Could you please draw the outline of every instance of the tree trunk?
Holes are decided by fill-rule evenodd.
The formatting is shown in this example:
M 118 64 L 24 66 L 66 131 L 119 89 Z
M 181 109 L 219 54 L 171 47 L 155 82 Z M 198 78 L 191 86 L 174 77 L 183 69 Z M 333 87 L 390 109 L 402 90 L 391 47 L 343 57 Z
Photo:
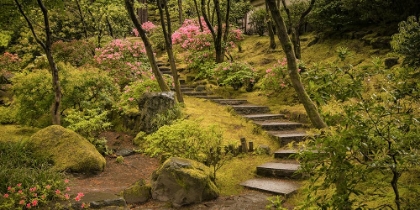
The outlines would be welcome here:
M 213 38 L 215 51 L 216 55 L 216 60 L 215 58 L 216 63 L 220 63 L 223 62 L 224 58 L 223 50 L 222 45 L 222 33 L 223 35 L 222 23 L 220 7 L 220 3 L 219 0 L 213 0 L 216 13 L 217 23 L 217 33 L 215 32 L 213 27 L 206 13 L 205 8 L 205 0 L 201 0 L 201 8 L 203 16 L 204 19 L 207 25 L 207 26 L 211 32 Z
M 202 22 L 201 23 L 200 11 L 198 7 L 197 0 L 194 0 L 194 3 L 197 14 L 198 21 L 200 28 L 201 33 L 203 30 L 204 30 Z
M 174 82 L 176 95 L 178 102 L 182 103 L 184 102 L 183 97 L 181 93 L 179 81 L 178 77 L 178 73 L 176 67 L 174 56 L 172 49 L 172 42 L 171 38 L 172 32 L 169 11 L 167 5 L 167 1 L 164 1 L 164 3 L 161 3 L 161 0 L 157 0 L 158 9 L 159 9 L 160 18 L 163 34 L 164 34 L 166 49 L 168 56 L 170 64 Z M 165 24 L 165 20 L 163 11 L 162 7 L 166 8 L 165 9 L 166 21 L 166 26 L 168 27 L 166 30 Z
M 266 16 L 267 28 L 270 40 L 270 49 L 276 49 L 277 46 L 275 42 L 275 34 L 273 30 L 273 24 L 270 16 L 268 12 Z M 267 3 L 265 3 L 266 11 L 268 11 L 268 7 Z
M 76 0 L 77 7 L 80 15 L 80 17 L 83 27 L 84 38 L 87 39 L 88 37 L 87 27 L 86 22 L 84 18 L 83 12 L 80 5 L 79 0 Z
M 125 3 L 127 11 L 133 23 L 138 31 L 141 38 L 145 46 L 146 51 L 148 59 L 151 65 L 152 71 L 158 83 L 161 90 L 162 91 L 169 91 L 169 87 L 166 84 L 159 69 L 157 65 L 152 46 L 148 38 L 144 29 L 142 28 L 140 23 L 135 14 L 133 4 L 134 4 L 133 0 L 125 0 Z
M 51 110 L 52 118 L 52 123 L 55 125 L 60 125 L 61 123 L 60 109 L 61 105 L 61 99 L 62 95 L 61 90 L 59 79 L 58 69 L 53 58 L 51 50 L 52 40 L 52 30 L 51 32 L 48 16 L 48 11 L 42 1 L 43 0 L 37 0 L 38 5 L 42 11 L 44 22 L 44 30 L 46 38 L 44 43 L 41 39 L 39 39 L 35 31 L 31 22 L 24 12 L 21 5 L 18 0 L 14 0 L 18 7 L 19 11 L 25 19 L 36 41 L 43 49 L 46 54 L 47 58 L 50 68 L 52 76 L 52 84 L 54 92 L 54 100 L 52 104 Z
M 183 11 L 182 0 L 178 0 L 178 11 L 179 19 L 179 23 L 181 26 L 184 20 L 183 19 Z M 165 0 L 165 5 L 167 5 L 166 2 Z
M 276 26 L 278 38 L 281 43 L 283 50 L 286 54 L 288 69 L 292 84 L 297 94 L 300 101 L 304 106 L 307 113 L 314 127 L 319 129 L 328 127 L 322 119 L 315 105 L 310 98 L 306 92 L 303 86 L 298 70 L 297 62 L 291 41 L 287 33 L 287 29 L 285 25 L 284 21 L 278 9 L 277 9 L 275 0 L 266 0 L 268 6 L 272 17 Z

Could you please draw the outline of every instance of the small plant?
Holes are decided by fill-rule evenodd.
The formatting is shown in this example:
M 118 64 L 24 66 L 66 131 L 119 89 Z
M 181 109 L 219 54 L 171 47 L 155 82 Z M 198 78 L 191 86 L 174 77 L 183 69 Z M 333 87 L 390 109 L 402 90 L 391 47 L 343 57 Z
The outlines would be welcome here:
M 278 61 L 273 67 L 266 70 L 265 73 L 266 73 L 262 79 L 262 83 L 261 88 L 264 90 L 277 92 L 282 90 L 290 86 L 290 80 L 288 75 L 287 66 L 287 62 L 286 58 L 281 59 L 283 60 L 278 60 Z
M 283 208 L 282 205 L 283 201 L 282 197 L 277 195 L 277 196 L 268 197 L 267 200 L 268 202 L 269 200 L 269 204 L 267 206 L 266 204 L 266 209 L 269 210 L 287 210 L 287 208 Z
M 420 59 L 418 55 L 420 51 L 419 52 L 420 46 L 420 24 L 418 20 L 415 16 L 411 16 L 407 18 L 407 21 L 403 21 L 399 23 L 399 33 L 392 36 L 391 47 L 397 52 L 405 56 L 404 60 L 404 64 L 411 66 L 416 67 L 420 66 Z
M 119 156 L 116 158 L 116 162 L 120 164 L 124 162 L 124 157 L 123 156 Z
M 250 65 L 246 63 L 240 62 L 224 62 L 216 65 L 214 72 L 214 76 L 219 84 L 220 85 L 228 85 L 232 86 L 236 90 L 237 90 L 244 85 L 247 87 L 250 86 L 252 87 L 255 83 L 257 79 L 257 74 L 254 68 Z

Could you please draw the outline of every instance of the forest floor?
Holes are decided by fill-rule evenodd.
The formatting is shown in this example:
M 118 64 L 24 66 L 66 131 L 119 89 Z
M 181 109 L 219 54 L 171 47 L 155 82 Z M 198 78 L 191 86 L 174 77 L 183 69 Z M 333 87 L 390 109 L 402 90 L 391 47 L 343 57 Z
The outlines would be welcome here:
M 125 189 L 129 187 L 138 180 L 143 179 L 150 184 L 152 174 L 160 165 L 158 158 L 152 158 L 142 154 L 136 153 L 125 157 L 123 163 L 118 163 L 115 157 L 109 156 L 106 157 L 107 164 L 105 169 L 102 173 L 94 175 L 74 174 L 69 175 L 71 191 L 76 192 L 91 193 L 100 192 L 118 194 Z M 218 199 L 184 207 L 177 209 L 197 209 L 228 210 L 251 209 L 264 209 L 269 202 L 266 199 L 273 195 L 265 193 L 248 190 L 244 190 L 241 194 L 232 196 L 220 196 Z M 114 150 L 125 149 L 133 149 L 132 136 L 122 133 L 110 132 L 106 132 L 102 134 L 107 140 L 107 144 L 109 148 Z M 130 209 L 174 209 L 167 203 L 154 200 L 150 200 L 143 204 L 129 206 Z

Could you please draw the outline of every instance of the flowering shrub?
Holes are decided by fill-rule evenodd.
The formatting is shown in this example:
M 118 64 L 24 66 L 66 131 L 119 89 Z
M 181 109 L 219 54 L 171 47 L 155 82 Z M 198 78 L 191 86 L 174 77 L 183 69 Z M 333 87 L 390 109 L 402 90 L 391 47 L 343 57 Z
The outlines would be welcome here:
M 149 33 L 152 32 L 155 28 L 156 30 L 157 26 L 151 22 L 150 21 L 146 21 L 148 22 L 144 22 L 142 25 L 142 28 L 147 32 L 145 33 Z M 139 34 L 138 30 L 134 28 L 133 30 L 133 34 L 137 37 L 139 36 Z
M 257 74 L 254 68 L 250 65 L 246 63 L 240 62 L 222 62 L 224 63 L 217 64 L 214 73 L 214 77 L 216 77 L 217 82 L 221 85 L 228 85 L 232 86 L 236 90 L 243 86 L 241 85 L 251 86 L 255 83 L 257 78 Z
M 59 181 L 48 183 L 43 183 L 28 187 L 23 186 L 22 183 L 19 183 L 14 186 L 8 186 L 6 193 L 0 195 L 0 209 L 25 209 L 38 208 L 47 204 L 52 201 L 57 200 L 73 200 L 79 202 L 84 195 L 84 194 L 80 192 L 75 196 L 72 199 L 70 194 L 70 188 L 67 186 L 70 180 L 66 179 L 63 181 Z M 82 203 L 80 207 L 82 208 L 86 208 L 89 206 L 84 203 Z
M 184 50 L 188 50 L 187 56 L 185 57 L 190 69 L 195 69 L 196 65 L 201 63 L 213 60 L 215 53 L 213 43 L 212 45 L 213 39 L 211 33 L 206 24 L 203 18 L 200 19 L 203 24 L 203 31 L 201 31 L 198 21 L 190 19 L 186 19 L 181 27 L 172 34 L 172 41 L 174 45 L 178 45 Z M 228 42 L 224 46 L 227 53 L 233 48 L 235 48 L 237 42 L 243 39 L 241 30 L 232 27 L 229 33 Z
M 128 40 L 115 39 L 106 46 L 102 48 L 97 48 L 96 51 L 95 60 L 98 67 L 105 70 L 109 72 L 110 76 L 114 78 L 117 83 L 122 87 L 123 87 L 131 82 L 141 78 L 150 77 L 152 74 L 148 60 L 146 55 L 146 51 L 143 43 L 138 41 L 132 42 Z
M 284 60 L 278 60 L 278 62 L 273 66 L 275 67 L 266 70 L 266 73 L 262 79 L 262 83 L 261 87 L 263 90 L 278 91 L 283 89 L 289 86 L 290 82 L 288 78 L 287 63 L 286 57 L 282 59 Z
M 52 51 L 54 54 L 54 58 L 56 58 L 58 62 L 59 61 L 67 62 L 74 66 L 78 67 L 88 63 L 91 62 L 94 55 L 95 46 L 93 42 L 91 42 L 84 40 L 73 40 L 69 42 L 67 42 L 59 41 L 54 43 L 52 46 Z

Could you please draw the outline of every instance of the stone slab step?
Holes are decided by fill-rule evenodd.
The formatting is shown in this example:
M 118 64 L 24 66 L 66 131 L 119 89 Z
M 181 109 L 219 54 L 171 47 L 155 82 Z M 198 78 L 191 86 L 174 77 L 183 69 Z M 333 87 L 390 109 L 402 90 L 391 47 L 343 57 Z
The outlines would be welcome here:
M 270 163 L 265 163 L 259 166 L 257 166 L 257 175 L 268 177 L 283 178 L 298 179 L 302 177 L 301 174 L 294 173 L 299 169 L 300 165 L 300 164 L 287 163 L 283 163 L 269 162 Z
M 179 83 L 182 85 L 186 85 L 186 80 L 184 79 L 179 79 Z
M 168 66 L 159 66 L 159 70 L 162 71 L 160 72 L 167 71 L 171 72 L 171 68 Z
M 214 99 L 213 101 L 220 104 L 225 105 L 238 105 L 247 103 L 247 100 L 245 99 Z
M 75 209 L 80 209 L 81 203 L 89 204 L 90 208 L 95 209 L 114 209 L 129 210 L 129 209 L 123 197 L 114 194 L 101 192 L 87 192 L 89 193 L 85 193 L 80 202 L 73 201 L 72 204 L 72 208 Z
M 303 130 L 293 130 L 291 131 L 267 131 L 267 132 L 269 135 L 280 143 L 280 145 L 286 145 L 293 141 L 298 142 L 303 141 L 307 135 L 305 131 Z
M 273 120 L 284 119 L 284 114 L 272 114 L 268 113 L 266 114 L 259 114 L 243 115 L 243 117 L 244 117 L 251 120 L 258 121 Z
M 211 100 L 218 99 L 222 99 L 222 97 L 215 95 L 204 95 L 202 96 L 196 96 L 194 97 L 199 98 Z
M 203 91 L 187 91 L 183 92 L 184 95 L 193 96 L 204 96 L 208 95 L 208 93 Z
M 279 195 L 288 196 L 292 194 L 297 191 L 300 187 L 300 186 L 296 181 L 290 180 L 271 179 L 263 178 L 254 178 L 256 179 L 251 179 L 240 183 L 240 185 L 249 188 L 253 189 L 267 192 Z
M 287 159 L 292 158 L 291 156 L 299 152 L 297 151 L 299 150 L 289 149 L 280 149 L 274 152 L 274 158 L 283 159 Z
M 232 107 L 236 112 L 237 113 L 241 115 L 259 114 L 263 113 L 267 113 L 271 110 L 269 110 L 269 107 L 265 106 L 261 106 L 250 104 L 242 104 L 240 105 L 232 105 Z
M 182 87 L 180 88 L 182 92 L 189 92 L 194 91 L 194 88 L 190 87 Z
M 163 71 L 161 69 L 161 74 L 165 74 L 172 75 L 172 72 L 170 71 L 165 71 L 167 70 Z
M 274 131 L 291 130 L 296 129 L 302 127 L 302 125 L 301 123 L 286 121 L 254 121 L 254 123 L 261 126 L 262 128 L 263 129 L 269 131 Z

